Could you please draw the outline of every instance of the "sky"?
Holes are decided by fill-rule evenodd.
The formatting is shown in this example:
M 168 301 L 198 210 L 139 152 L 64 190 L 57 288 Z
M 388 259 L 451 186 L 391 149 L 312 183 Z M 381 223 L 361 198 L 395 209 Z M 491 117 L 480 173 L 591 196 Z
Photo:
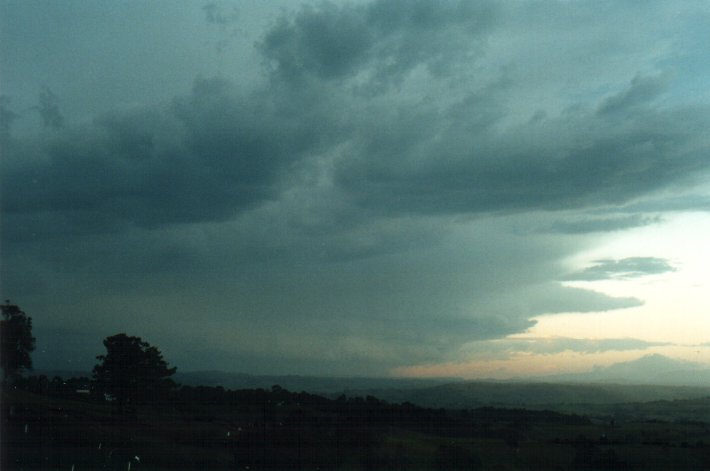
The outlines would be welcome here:
M 138 336 L 161 349 L 166 360 L 180 370 L 223 370 L 262 374 L 502 378 L 580 371 L 656 353 L 710 365 L 710 61 L 710 4 L 703 1 L 335 1 L 0 1 L 0 293 L 33 317 L 37 348 L 33 356 L 36 369 L 89 370 L 103 352 L 102 339 L 120 332 Z

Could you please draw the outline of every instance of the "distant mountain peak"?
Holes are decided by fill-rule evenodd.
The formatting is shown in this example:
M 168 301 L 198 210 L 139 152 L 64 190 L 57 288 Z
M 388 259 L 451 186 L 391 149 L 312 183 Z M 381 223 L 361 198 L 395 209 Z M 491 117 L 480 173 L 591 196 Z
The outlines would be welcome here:
M 615 363 L 607 367 L 607 370 L 633 368 L 640 368 L 645 367 L 652 368 L 675 369 L 681 368 L 685 369 L 692 368 L 705 368 L 706 366 L 700 363 L 684 360 L 676 359 L 656 353 L 645 355 L 635 360 L 624 362 Z
M 592 382 L 596 383 L 603 382 L 633 384 L 686 385 L 710 386 L 710 366 L 702 363 L 672 358 L 658 353 L 651 353 L 630 361 L 616 363 L 606 366 L 595 366 L 590 372 L 555 375 L 536 379 L 571 382 Z

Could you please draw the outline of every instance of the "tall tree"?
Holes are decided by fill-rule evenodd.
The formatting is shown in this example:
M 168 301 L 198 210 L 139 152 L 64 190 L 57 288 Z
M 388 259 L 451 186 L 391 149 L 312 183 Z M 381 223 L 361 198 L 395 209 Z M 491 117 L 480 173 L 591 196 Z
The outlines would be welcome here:
M 176 368 L 169 368 L 160 351 L 155 347 L 144 341 L 140 337 L 128 336 L 123 332 L 106 338 L 103 343 L 107 351 L 106 355 L 100 355 L 96 357 L 101 362 L 93 368 L 93 380 L 97 391 L 109 394 L 114 397 L 121 409 L 125 404 L 140 402 L 151 402 L 162 398 L 175 384 L 169 377 L 175 373 Z
M 32 335 L 32 319 L 25 314 L 17 305 L 12 304 L 7 299 L 5 304 L 0 306 L 3 318 L 0 322 L 0 364 L 3 370 L 3 381 L 15 378 L 20 375 L 23 369 L 32 369 L 31 353 L 35 348 L 35 339 Z

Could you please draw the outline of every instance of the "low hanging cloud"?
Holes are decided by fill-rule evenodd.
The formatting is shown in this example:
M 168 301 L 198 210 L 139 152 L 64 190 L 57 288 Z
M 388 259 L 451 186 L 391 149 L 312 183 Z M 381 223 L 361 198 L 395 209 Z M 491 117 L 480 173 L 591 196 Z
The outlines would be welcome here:
M 541 338 L 534 338 L 510 338 L 473 342 L 465 346 L 464 350 L 470 355 L 487 359 L 507 359 L 521 353 L 529 353 L 541 355 L 553 355 L 565 352 L 572 352 L 589 354 L 612 351 L 645 350 L 654 347 L 672 345 L 666 342 L 653 342 L 631 338 L 616 338 L 596 339 L 563 337 Z
M 593 281 L 613 279 L 630 279 L 672 272 L 676 270 L 668 260 L 652 257 L 631 257 L 618 260 L 605 259 L 601 260 L 596 260 L 592 266 L 588 267 L 581 271 L 568 275 L 566 279 L 572 281 Z

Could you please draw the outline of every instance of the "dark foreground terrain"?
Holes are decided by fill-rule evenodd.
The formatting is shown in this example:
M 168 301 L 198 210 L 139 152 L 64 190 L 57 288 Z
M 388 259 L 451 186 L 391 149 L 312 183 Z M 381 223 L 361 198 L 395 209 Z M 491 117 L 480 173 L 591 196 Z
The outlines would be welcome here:
M 15 387 L 2 392 L 2 469 L 125 470 L 232 470 L 236 469 L 431 470 L 710 470 L 710 425 L 703 422 L 596 416 L 588 417 L 557 412 L 485 407 L 471 410 L 449 410 L 418 407 L 411 404 L 392 404 L 370 397 L 329 399 L 305 393 L 293 393 L 276 386 L 268 390 L 260 389 L 231 391 L 220 388 L 182 387 L 170 399 L 151 404 L 137 404 L 119 411 L 116 405 L 71 389 L 32 392 Z

